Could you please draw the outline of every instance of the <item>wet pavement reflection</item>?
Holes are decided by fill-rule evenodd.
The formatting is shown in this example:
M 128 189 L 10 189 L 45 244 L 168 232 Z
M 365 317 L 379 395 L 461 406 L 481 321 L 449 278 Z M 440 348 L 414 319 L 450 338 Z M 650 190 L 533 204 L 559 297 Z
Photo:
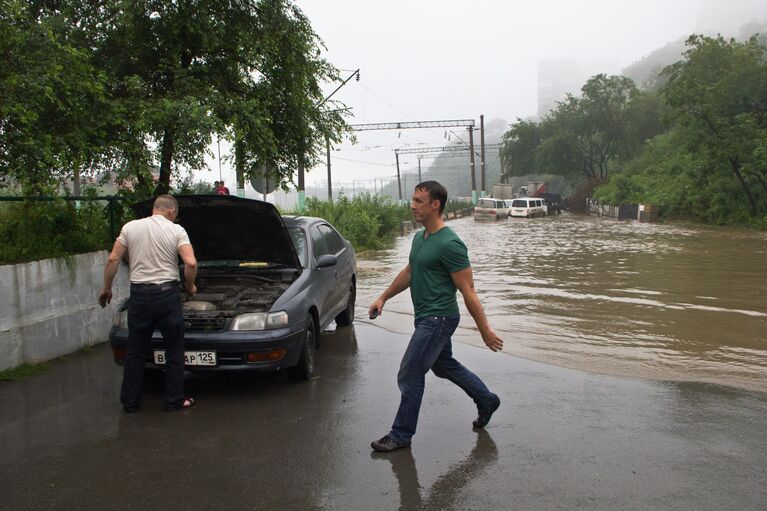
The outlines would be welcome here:
M 344 509 L 673 509 L 678 510 L 763 509 L 767 488 L 763 483 L 767 458 L 763 429 L 767 416 L 767 396 L 711 384 L 650 382 L 581 372 L 526 360 L 459 343 L 453 346 L 457 358 L 478 373 L 503 402 L 485 431 L 470 427 L 477 409 L 461 390 L 430 373 L 413 448 L 384 455 L 371 453 L 370 441 L 387 433 L 400 399 L 395 376 L 409 336 L 360 322 L 322 335 L 316 377 L 307 382 L 293 383 L 283 374 L 188 374 L 186 390 L 200 401 L 195 409 L 165 414 L 162 407 L 162 375 L 147 378 L 144 407 L 137 414 L 123 414 L 118 399 L 121 374 L 106 345 L 53 364 L 49 373 L 20 382 L 0 382 L 0 510 L 76 509 L 81 510 L 124 509 Z
M 467 217 L 448 223 L 468 244 L 477 290 L 494 327 L 506 341 L 505 352 L 531 359 L 585 370 L 663 380 L 689 380 L 713 382 L 767 392 L 767 232 L 708 227 L 637 223 L 566 214 L 560 216 L 532 219 L 511 219 L 493 223 L 478 223 Z M 406 263 L 411 236 L 399 238 L 393 250 L 365 254 L 360 260 L 358 304 L 367 306 Z M 389 303 L 377 324 L 392 331 L 406 333 L 412 326 L 412 307 L 406 292 Z M 463 318 L 455 340 L 477 345 L 482 342 L 460 299 Z

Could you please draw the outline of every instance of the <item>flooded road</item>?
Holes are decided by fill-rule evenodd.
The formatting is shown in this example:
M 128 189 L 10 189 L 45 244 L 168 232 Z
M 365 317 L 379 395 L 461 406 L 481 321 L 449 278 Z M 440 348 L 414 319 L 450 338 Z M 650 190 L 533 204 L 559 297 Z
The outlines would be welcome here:
M 572 215 L 534 219 L 512 219 L 495 223 L 476 223 L 469 217 L 448 222 L 468 246 L 478 292 L 494 328 L 506 342 L 505 352 L 525 358 L 588 371 L 663 380 L 688 380 L 713 382 L 767 393 L 767 233 L 697 226 L 646 224 Z M 392 250 L 359 257 L 358 312 L 361 321 L 367 321 L 364 310 L 406 263 L 412 235 L 399 238 Z M 412 332 L 412 308 L 407 291 L 389 302 L 376 324 L 399 334 Z M 462 320 L 455 340 L 476 345 L 483 343 L 459 297 Z

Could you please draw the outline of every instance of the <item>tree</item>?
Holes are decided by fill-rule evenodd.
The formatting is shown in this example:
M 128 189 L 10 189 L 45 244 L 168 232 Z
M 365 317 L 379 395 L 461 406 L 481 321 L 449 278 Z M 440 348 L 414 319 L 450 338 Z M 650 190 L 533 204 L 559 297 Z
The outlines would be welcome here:
M 503 181 L 507 180 L 510 176 L 517 175 L 535 174 L 538 170 L 535 156 L 542 139 L 541 128 L 539 124 L 533 121 L 525 121 L 518 118 L 516 123 L 512 124 L 509 130 L 503 135 L 500 153 Z
M 107 150 L 106 128 L 112 118 L 105 88 L 105 76 L 91 63 L 88 49 L 75 47 L 68 40 L 70 29 L 67 18 L 58 10 L 42 17 L 32 3 L 8 0 L 0 11 L 0 53 L 3 63 L 0 67 L 0 174 L 16 180 L 26 194 L 46 194 L 55 190 L 60 179 L 70 178 L 79 171 L 96 167 L 103 161 Z
M 326 135 L 338 140 L 343 122 L 337 114 L 319 118 L 314 105 L 320 94 L 319 82 L 335 76 L 335 69 L 319 57 L 318 40 L 301 11 L 287 0 L 236 1 L 222 0 L 185 0 L 174 2 L 151 0 L 123 0 L 114 3 L 106 12 L 108 30 L 97 54 L 98 61 L 108 72 L 113 95 L 125 105 L 138 105 L 141 115 L 129 119 L 132 144 L 143 139 L 156 147 L 152 153 L 161 166 L 156 194 L 168 190 L 173 163 L 202 168 L 204 155 L 214 133 L 232 139 L 239 150 L 238 157 L 245 158 L 245 169 L 253 168 L 259 161 L 276 165 L 282 179 L 287 179 L 296 165 L 299 141 L 305 146 L 310 160 L 319 156 L 318 141 Z
M 503 150 L 505 169 L 511 175 L 519 175 L 533 172 L 566 176 L 572 181 L 583 179 L 596 183 L 603 182 L 615 168 L 635 156 L 644 141 L 662 131 L 660 103 L 654 94 L 640 92 L 631 80 L 625 77 L 600 74 L 589 79 L 582 88 L 580 97 L 570 95 L 551 113 L 538 123 L 519 121 L 512 126 L 505 136 Z
M 766 50 L 754 36 L 742 44 L 719 36 L 715 38 L 693 35 L 687 41 L 688 48 L 683 60 L 663 70 L 669 81 L 661 91 L 674 111 L 674 118 L 680 128 L 686 131 L 688 143 L 686 149 L 700 154 L 709 172 L 727 172 L 738 184 L 742 194 L 748 202 L 751 216 L 756 216 L 767 209 L 767 166 L 763 157 L 764 142 L 767 138 L 767 64 L 764 57 Z

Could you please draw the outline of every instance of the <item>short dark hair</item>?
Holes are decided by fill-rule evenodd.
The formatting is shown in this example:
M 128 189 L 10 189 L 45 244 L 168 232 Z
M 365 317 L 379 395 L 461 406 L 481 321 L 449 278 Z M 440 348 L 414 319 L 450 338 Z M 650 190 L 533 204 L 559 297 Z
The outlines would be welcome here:
M 439 211 L 442 215 L 447 201 L 448 195 L 447 189 L 441 184 L 435 181 L 425 181 L 415 185 L 415 190 L 427 191 L 431 200 L 440 200 L 440 207 Z
M 153 209 L 166 210 L 174 209 L 178 212 L 179 208 L 178 203 L 176 199 L 170 195 L 166 194 L 155 197 L 153 205 Z

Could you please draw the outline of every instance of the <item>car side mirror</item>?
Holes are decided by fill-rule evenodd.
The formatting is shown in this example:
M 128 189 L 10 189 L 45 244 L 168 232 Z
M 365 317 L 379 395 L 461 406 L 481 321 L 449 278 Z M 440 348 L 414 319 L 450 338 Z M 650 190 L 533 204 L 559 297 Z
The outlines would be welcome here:
M 317 268 L 324 268 L 334 266 L 337 264 L 337 257 L 334 255 L 325 254 L 318 257 L 317 260 Z

